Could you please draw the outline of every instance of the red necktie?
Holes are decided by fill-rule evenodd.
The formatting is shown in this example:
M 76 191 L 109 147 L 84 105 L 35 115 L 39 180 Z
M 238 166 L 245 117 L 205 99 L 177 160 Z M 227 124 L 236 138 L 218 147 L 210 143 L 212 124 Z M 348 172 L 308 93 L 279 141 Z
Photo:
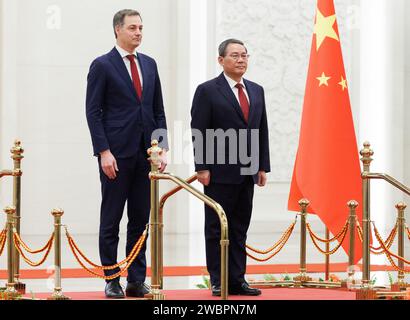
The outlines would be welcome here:
M 249 103 L 247 98 L 244 92 L 242 84 L 239 83 L 234 86 L 237 88 L 238 88 L 238 92 L 240 105 L 246 122 L 248 122 L 249 114 Z
M 129 59 L 131 67 L 131 73 L 133 81 L 134 86 L 137 94 L 140 99 L 141 99 L 142 95 L 142 91 L 140 79 L 137 66 L 135 60 L 135 56 L 133 55 L 128 55 L 127 58 Z

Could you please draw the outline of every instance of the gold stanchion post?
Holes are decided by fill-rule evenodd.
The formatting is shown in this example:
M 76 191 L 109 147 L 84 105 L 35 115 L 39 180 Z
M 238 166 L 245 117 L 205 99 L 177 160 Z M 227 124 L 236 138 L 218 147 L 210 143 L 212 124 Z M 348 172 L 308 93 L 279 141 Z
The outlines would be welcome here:
M 21 208 L 21 161 L 24 157 L 23 155 L 24 151 L 19 140 L 16 140 L 13 146 L 10 151 L 12 155 L 11 157 L 14 163 L 14 172 L 20 174 L 13 174 L 13 205 L 16 209 L 14 217 L 15 219 L 15 228 L 18 234 L 20 234 Z M 21 293 L 24 294 L 26 290 L 26 285 L 20 281 L 20 258 L 19 253 L 15 247 L 13 249 L 14 260 L 13 258 L 13 267 L 15 286 L 16 290 Z
M 348 277 L 352 282 L 353 284 L 355 271 L 354 267 L 355 245 L 356 223 L 356 210 L 358 206 L 359 205 L 357 201 L 353 200 L 352 200 L 348 202 L 348 206 L 350 211 L 349 220 L 349 260 L 348 273 Z
M 47 300 L 70 300 L 70 298 L 66 296 L 62 293 L 61 274 L 61 218 L 64 213 L 63 209 L 53 209 L 51 213 L 54 218 L 54 237 L 55 245 L 54 249 L 55 269 L 55 276 L 54 291 L 52 295 Z
M 370 180 L 366 178 L 367 175 L 370 171 L 370 165 L 372 161 L 372 157 L 374 153 L 370 146 L 369 142 L 364 142 L 364 148 L 360 151 L 360 155 L 362 156 L 361 160 L 363 164 L 362 182 L 363 196 L 363 254 L 362 288 L 367 288 L 371 287 L 370 280 L 370 222 L 371 224 L 370 215 Z
M 295 282 L 295 286 L 299 287 L 303 286 L 304 282 L 307 282 L 313 280 L 307 276 L 306 261 L 306 224 L 307 208 L 310 203 L 307 199 L 302 199 L 298 202 L 301 208 L 301 222 L 300 227 L 301 225 L 300 234 L 300 275 L 294 278 Z
M 325 255 L 325 281 L 329 281 L 330 277 L 330 255 Z M 325 230 L 325 237 L 327 241 L 326 244 L 326 251 L 329 252 L 330 250 L 330 245 L 329 241 L 330 237 L 330 233 L 328 227 L 326 227 Z
M 363 232 L 362 257 L 363 264 L 361 289 L 357 293 L 357 300 L 371 300 L 376 298 L 376 292 L 373 287 L 370 281 L 370 232 L 371 228 L 370 211 L 370 181 L 367 177 L 370 171 L 370 165 L 372 161 L 372 157 L 374 153 L 370 146 L 370 142 L 364 142 L 364 148 L 360 151 L 361 159 L 363 166 L 362 178 L 363 208 L 363 219 L 362 224 Z
M 163 252 L 162 248 L 163 244 L 161 242 L 162 237 L 159 233 L 163 230 L 160 226 L 159 213 L 159 180 L 151 178 L 151 193 L 150 197 L 151 201 L 150 224 L 151 242 L 151 295 L 153 300 L 165 300 L 165 295 L 160 290 L 161 286 L 162 286 L 160 277 L 162 273 L 159 264 L 162 260 L 159 256 L 161 252 Z M 162 153 L 162 149 L 158 145 L 158 141 L 153 139 L 151 148 L 147 150 L 151 163 L 151 173 L 155 174 L 159 172 L 161 161 L 160 157 Z
M 12 300 L 16 298 L 19 294 L 15 287 L 14 274 L 14 268 L 13 270 L 14 262 L 14 253 L 13 255 L 14 247 L 13 237 L 14 217 L 16 209 L 12 206 L 4 208 L 4 211 L 7 215 L 7 260 L 8 276 L 8 280 L 6 285 L 5 298 L 8 300 Z
M 397 223 L 398 227 L 398 254 L 399 256 L 404 258 L 404 248 L 405 226 L 405 210 L 407 206 L 405 203 L 401 202 L 396 205 L 396 208 L 398 211 Z M 404 281 L 405 275 L 403 271 L 399 271 L 398 274 L 398 280 L 396 284 L 397 285 L 399 290 L 405 290 L 408 286 L 406 282 Z M 402 270 L 404 269 L 404 263 L 402 260 L 398 260 L 398 267 Z

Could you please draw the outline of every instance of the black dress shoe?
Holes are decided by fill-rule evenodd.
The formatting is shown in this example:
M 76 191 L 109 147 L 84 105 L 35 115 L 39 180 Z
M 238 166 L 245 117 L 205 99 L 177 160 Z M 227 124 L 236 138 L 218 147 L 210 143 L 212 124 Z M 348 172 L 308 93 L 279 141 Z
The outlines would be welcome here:
M 216 285 L 212 285 L 211 289 L 212 293 L 212 296 L 221 296 L 221 287 Z
M 106 284 L 105 291 L 105 295 L 107 298 L 116 299 L 121 299 L 125 297 L 123 290 L 119 282 L 119 280 L 112 280 Z
M 138 282 L 134 282 L 132 283 L 128 282 L 126 288 L 126 296 L 129 297 L 136 297 L 141 298 L 143 297 L 150 292 L 149 286 L 144 283 Z
M 245 282 L 239 285 L 231 286 L 230 286 L 228 291 L 230 295 L 238 295 L 253 296 L 257 296 L 261 294 L 261 290 L 260 290 L 256 288 L 251 288 L 248 283 Z

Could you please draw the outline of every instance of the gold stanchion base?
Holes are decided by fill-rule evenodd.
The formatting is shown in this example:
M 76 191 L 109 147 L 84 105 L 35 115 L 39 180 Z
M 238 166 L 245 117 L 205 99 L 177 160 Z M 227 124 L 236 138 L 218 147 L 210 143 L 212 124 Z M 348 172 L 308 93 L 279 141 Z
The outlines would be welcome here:
M 20 298 L 21 296 L 14 287 L 15 284 L 13 283 L 9 284 L 9 282 L 6 286 L 6 288 L 1 288 L 4 290 L 0 291 L 0 300 L 16 300 Z
M 71 300 L 71 298 L 63 295 L 64 294 L 59 293 L 61 294 L 54 294 L 51 296 L 46 299 L 48 300 Z
M 304 287 L 304 284 L 310 281 L 312 281 L 312 278 L 303 273 L 293 279 L 295 283 L 294 286 L 295 287 Z
M 391 291 L 406 291 L 407 288 L 410 288 L 410 284 L 409 284 L 405 282 L 398 282 L 394 283 L 391 287 Z
M 293 287 L 295 283 L 295 281 L 289 280 L 287 281 L 249 281 L 249 285 L 253 287 L 263 287 L 261 288 L 268 287 Z
M 68 297 L 63 294 L 61 288 L 57 288 L 56 290 L 55 288 L 53 293 L 49 298 L 48 296 L 47 300 L 70 300 L 72 299 Z
M 370 287 L 363 287 L 356 291 L 356 300 L 373 300 L 377 299 L 377 291 Z
M 22 296 L 17 292 L 11 292 L 3 291 L 5 292 L 0 292 L 0 300 L 16 300 L 20 298 Z
M 151 300 L 165 300 L 165 296 L 159 289 L 155 289 L 151 288 L 151 292 L 150 293 L 145 295 L 145 298 Z
M 409 298 L 406 292 L 407 291 L 400 291 L 396 292 L 390 291 L 379 291 L 377 292 L 376 293 L 376 299 L 391 300 L 409 300 Z

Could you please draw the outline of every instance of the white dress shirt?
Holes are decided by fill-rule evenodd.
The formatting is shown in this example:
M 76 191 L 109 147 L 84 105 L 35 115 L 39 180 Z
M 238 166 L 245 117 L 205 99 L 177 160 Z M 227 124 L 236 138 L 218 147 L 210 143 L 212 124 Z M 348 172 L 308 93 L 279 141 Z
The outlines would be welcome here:
M 239 90 L 236 86 L 238 82 L 237 82 L 224 73 L 224 75 L 235 96 L 240 106 L 239 94 Z M 242 80 L 238 83 L 242 84 L 244 92 L 250 106 L 250 102 L 248 94 L 243 79 L 240 79 Z
M 115 47 L 119 53 L 121 57 L 122 57 L 126 67 L 132 81 L 131 65 L 130 60 L 126 57 L 131 54 L 119 46 L 117 44 Z M 137 67 L 140 80 L 141 84 L 141 87 L 143 87 L 143 79 L 140 65 L 138 60 L 137 57 L 138 54 L 136 50 L 135 50 L 133 54 L 134 54 L 134 59 L 136 62 Z

